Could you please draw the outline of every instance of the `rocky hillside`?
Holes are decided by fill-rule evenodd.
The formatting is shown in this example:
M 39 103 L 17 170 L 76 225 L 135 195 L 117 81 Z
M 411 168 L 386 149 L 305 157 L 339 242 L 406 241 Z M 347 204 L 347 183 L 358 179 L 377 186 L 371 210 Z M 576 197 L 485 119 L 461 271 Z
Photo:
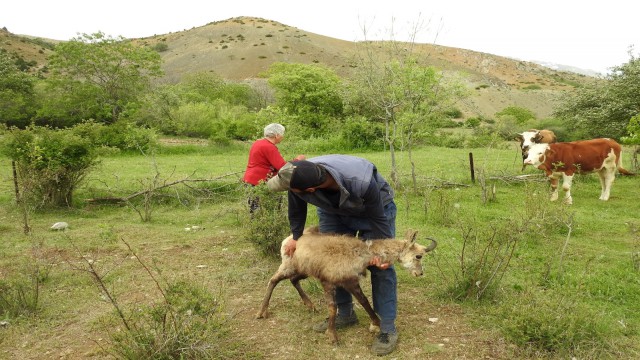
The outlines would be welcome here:
M 274 62 L 321 63 L 335 69 L 341 76 L 349 76 L 355 65 L 354 57 L 363 52 L 363 47 L 385 51 L 381 43 L 366 43 L 345 41 L 312 33 L 274 21 L 258 18 L 240 17 L 211 23 L 184 31 L 131 40 L 143 46 L 151 46 L 160 50 L 166 75 L 162 82 L 178 82 L 184 74 L 206 71 L 213 71 L 227 79 L 237 81 L 254 80 Z M 593 79 L 576 73 L 555 71 L 531 62 L 520 61 L 490 54 L 430 44 L 413 44 L 405 43 L 403 48 L 395 51 L 411 51 L 419 56 L 424 65 L 434 66 L 446 74 L 462 78 L 471 91 L 472 96 L 459 105 L 466 117 L 479 115 L 490 117 L 507 106 L 518 106 L 527 108 L 535 112 L 540 119 L 552 114 L 554 102 L 562 92 L 574 90 L 576 85 Z M 51 52 L 50 41 L 15 35 L 4 29 L 0 31 L 0 47 L 34 61 L 40 66 L 46 65 L 46 56 Z

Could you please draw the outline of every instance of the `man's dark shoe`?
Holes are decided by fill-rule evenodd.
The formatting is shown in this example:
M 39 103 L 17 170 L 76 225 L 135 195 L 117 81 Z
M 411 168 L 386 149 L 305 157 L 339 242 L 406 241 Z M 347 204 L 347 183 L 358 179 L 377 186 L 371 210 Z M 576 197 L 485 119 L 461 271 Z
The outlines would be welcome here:
M 350 315 L 345 317 L 340 315 L 336 316 L 335 325 L 336 329 L 344 328 L 358 324 L 358 319 L 354 311 Z M 328 318 L 322 322 L 314 325 L 313 330 L 317 332 L 325 332 L 328 327 Z
M 398 340 L 398 336 L 397 332 L 395 333 L 384 333 L 380 332 L 374 341 L 371 348 L 372 353 L 379 356 L 386 355 L 394 351 Z

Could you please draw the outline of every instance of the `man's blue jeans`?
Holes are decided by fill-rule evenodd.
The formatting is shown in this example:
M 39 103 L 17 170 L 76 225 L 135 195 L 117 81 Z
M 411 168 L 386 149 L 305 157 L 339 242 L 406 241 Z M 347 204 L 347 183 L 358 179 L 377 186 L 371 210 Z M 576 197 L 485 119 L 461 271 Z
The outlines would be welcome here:
M 395 269 L 393 265 L 384 271 L 374 266 L 368 268 L 371 274 L 371 278 L 373 305 L 375 312 L 381 317 L 381 332 L 395 333 L 395 321 L 397 314 L 397 281 Z M 320 232 L 324 233 L 347 234 L 354 236 L 358 235 L 363 240 L 368 240 L 371 235 L 371 228 L 368 218 L 339 215 L 317 208 Z M 339 316 L 347 316 L 352 313 L 353 303 L 351 294 L 339 286 L 336 290 L 336 300 Z M 397 208 L 393 201 L 384 207 L 384 212 L 389 222 L 392 234 L 395 238 L 395 223 Z

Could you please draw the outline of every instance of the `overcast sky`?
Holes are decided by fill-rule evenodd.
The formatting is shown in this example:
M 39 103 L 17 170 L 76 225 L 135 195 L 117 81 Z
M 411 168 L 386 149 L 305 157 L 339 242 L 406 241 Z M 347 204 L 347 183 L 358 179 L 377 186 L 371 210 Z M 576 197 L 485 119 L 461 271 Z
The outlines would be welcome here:
M 0 26 L 15 34 L 29 35 L 67 41 L 81 33 L 102 32 L 113 37 L 122 36 L 127 38 L 142 37 L 186 30 L 213 22 L 240 16 L 250 16 L 273 20 L 307 31 L 344 40 L 357 41 L 366 39 L 390 39 L 390 33 L 397 40 L 408 40 L 410 34 L 416 34 L 415 42 L 462 48 L 529 61 L 546 61 L 605 73 L 608 69 L 629 62 L 629 46 L 635 46 L 633 53 L 636 57 L 640 49 L 640 31 L 635 0 L 582 1 L 572 0 L 544 0 L 530 1 L 506 0 L 339 0 L 324 0 L 309 2 L 302 0 L 176 0 L 172 1 L 128 0 L 42 0 L 14 1 L 3 1 L 0 12 Z

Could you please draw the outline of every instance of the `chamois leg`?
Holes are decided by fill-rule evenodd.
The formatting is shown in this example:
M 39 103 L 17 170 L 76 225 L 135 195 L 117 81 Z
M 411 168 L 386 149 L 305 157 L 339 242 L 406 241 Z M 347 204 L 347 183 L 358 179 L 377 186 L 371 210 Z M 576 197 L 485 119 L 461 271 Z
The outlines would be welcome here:
M 371 306 L 366 296 L 363 292 L 358 282 L 357 282 L 342 286 L 353 295 L 365 310 L 369 316 L 371 321 L 369 328 L 369 332 L 379 332 L 380 328 L 380 320 L 379 318 Z
M 283 280 L 291 277 L 291 275 L 288 276 L 282 272 L 278 271 L 274 275 L 270 280 L 268 284 L 267 290 L 259 311 L 256 316 L 257 319 L 264 318 L 268 318 L 268 308 L 271 296 L 274 289 L 279 282 Z
M 317 311 L 314 305 L 300 285 L 300 280 L 304 280 L 308 277 L 305 275 L 296 275 L 290 279 L 291 282 L 297 291 L 303 302 L 306 307 L 313 311 Z
M 328 310 L 329 314 L 328 321 L 328 326 L 326 332 L 328 336 L 331 343 L 336 344 L 338 343 L 338 338 L 336 330 L 335 322 L 337 314 L 337 307 L 335 299 L 336 286 L 330 283 L 326 282 L 322 282 L 324 290 L 325 299 L 328 305 Z

